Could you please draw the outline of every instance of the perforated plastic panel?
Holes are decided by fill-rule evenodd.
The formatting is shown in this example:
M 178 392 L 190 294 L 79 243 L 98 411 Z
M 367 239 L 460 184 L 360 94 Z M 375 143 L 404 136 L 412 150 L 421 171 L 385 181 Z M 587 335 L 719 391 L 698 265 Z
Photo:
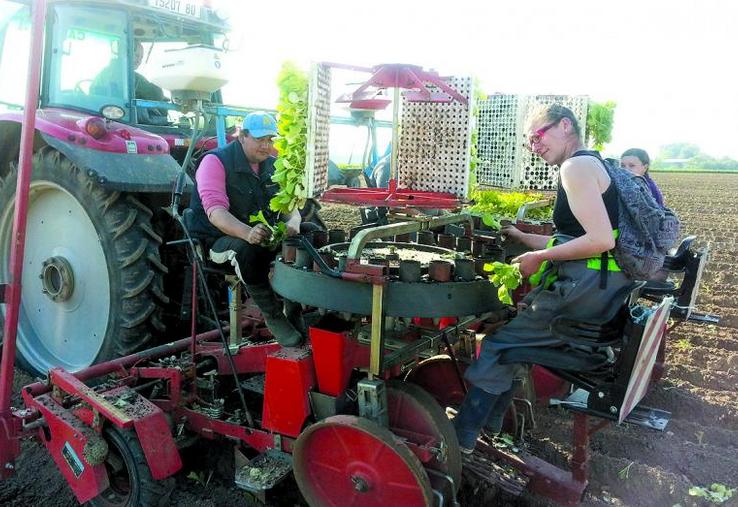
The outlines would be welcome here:
M 462 197 L 466 197 L 469 180 L 469 166 L 471 131 L 471 112 L 473 96 L 473 86 L 471 78 L 452 78 L 447 79 L 448 84 L 470 101 L 467 105 L 454 101 L 447 103 L 411 102 L 402 97 L 401 126 L 398 159 L 398 186 L 424 191 L 447 192 Z
M 521 156 L 517 141 L 521 134 L 519 131 L 522 121 L 520 117 L 524 109 L 519 104 L 519 97 L 514 95 L 495 95 L 479 103 L 478 126 L 478 153 L 479 163 L 477 167 L 477 180 L 481 184 L 503 187 L 516 186 L 517 176 L 515 169 Z
M 323 64 L 315 64 L 312 69 L 308 98 L 309 105 L 306 156 L 307 197 L 311 198 L 318 196 L 327 188 L 328 174 L 330 115 L 331 79 L 331 69 Z
M 523 130 L 526 116 L 537 104 L 546 104 L 559 103 L 571 109 L 577 118 L 583 133 L 586 126 L 588 97 L 584 96 L 546 95 L 527 96 L 505 95 L 494 95 L 479 104 L 479 126 L 478 151 L 480 162 L 478 166 L 477 179 L 480 184 L 508 188 L 551 190 L 556 187 L 558 168 L 547 164 L 537 156 L 526 149 L 526 134 Z
M 467 194 L 469 178 L 468 172 L 471 135 L 471 110 L 473 95 L 471 78 L 449 78 L 446 82 L 469 100 L 469 104 L 465 105 L 455 101 L 447 103 L 411 102 L 403 97 L 401 107 L 398 161 L 398 187 L 424 191 L 448 192 L 463 198 Z M 306 172 L 308 197 L 318 197 L 327 189 L 328 179 L 329 138 L 332 88 L 330 67 L 316 63 L 312 69 L 309 94 L 308 128 Z M 435 92 L 442 92 L 429 84 L 428 88 Z

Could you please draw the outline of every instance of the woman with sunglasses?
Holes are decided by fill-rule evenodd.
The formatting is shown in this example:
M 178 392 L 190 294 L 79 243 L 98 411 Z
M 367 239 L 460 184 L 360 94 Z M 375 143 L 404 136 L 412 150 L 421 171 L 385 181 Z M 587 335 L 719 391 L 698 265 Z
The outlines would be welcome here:
M 662 207 L 664 206 L 663 196 L 660 190 L 648 173 L 650 164 L 650 159 L 648 154 L 644 149 L 632 148 L 625 151 L 621 156 L 620 163 L 621 167 L 636 175 L 644 178 L 656 202 Z
M 493 432 L 500 432 L 503 416 L 513 396 L 512 383 L 520 364 L 499 364 L 502 351 L 523 347 L 547 348 L 560 346 L 565 343 L 551 335 L 550 324 L 553 318 L 561 314 L 576 320 L 590 320 L 602 316 L 610 307 L 615 293 L 631 282 L 610 258 L 602 265 L 602 254 L 615 247 L 613 231 L 617 226 L 618 209 L 617 192 L 598 154 L 584 149 L 579 125 L 572 111 L 558 104 L 535 108 L 527 120 L 528 148 L 549 164 L 560 166 L 557 195 L 553 216 L 557 233 L 552 237 L 521 232 L 513 227 L 502 230 L 509 240 L 520 242 L 532 250 L 514 258 L 525 278 L 535 274 L 541 280 L 523 301 L 525 309 L 493 334 L 485 337 L 477 361 L 468 368 L 466 376 L 471 386 L 454 422 L 462 452 L 471 453 L 483 426 Z

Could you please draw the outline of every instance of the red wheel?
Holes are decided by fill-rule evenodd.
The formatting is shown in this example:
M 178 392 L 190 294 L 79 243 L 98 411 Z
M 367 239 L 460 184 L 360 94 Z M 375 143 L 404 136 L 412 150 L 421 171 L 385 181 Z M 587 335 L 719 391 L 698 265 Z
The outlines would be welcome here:
M 404 379 L 408 382 L 420 386 L 438 402 L 443 409 L 450 407 L 457 409 L 462 403 L 466 393 L 460 382 L 458 373 L 452 359 L 447 355 L 437 355 L 422 361 L 411 370 Z M 518 424 L 516 406 L 511 403 L 505 414 L 502 431 L 515 436 L 518 431 Z M 468 365 L 460 360 L 458 364 L 462 377 Z
M 433 396 L 443 408 L 448 407 L 458 407 L 462 402 L 466 393 L 460 381 L 459 376 L 451 358 L 447 355 L 439 355 L 424 360 L 414 367 L 405 377 L 405 381 L 418 385 Z M 460 360 L 458 364 L 462 377 L 468 365 Z
M 390 431 L 419 445 L 427 443 L 429 438 L 436 441 L 440 452 L 429 461 L 422 464 L 426 467 L 440 472 L 453 478 L 455 492 L 461 484 L 462 460 L 457 437 L 451 422 L 436 400 L 422 388 L 416 385 L 395 380 L 387 382 L 387 396 L 388 412 Z
M 328 507 L 394 505 L 411 507 L 416 506 L 429 507 L 432 503 L 432 491 L 429 479 L 421 463 L 411 451 L 388 430 L 369 420 L 351 415 L 339 415 L 330 417 L 309 427 L 300 435 L 295 444 L 293 464 L 295 479 L 305 499 L 311 507 Z
M 528 394 L 528 399 L 533 403 L 543 406 L 547 405 L 550 398 L 561 398 L 565 396 L 570 387 L 570 383 L 562 379 L 545 368 L 538 365 L 534 365 L 530 368 L 529 377 L 529 386 L 534 387 Z

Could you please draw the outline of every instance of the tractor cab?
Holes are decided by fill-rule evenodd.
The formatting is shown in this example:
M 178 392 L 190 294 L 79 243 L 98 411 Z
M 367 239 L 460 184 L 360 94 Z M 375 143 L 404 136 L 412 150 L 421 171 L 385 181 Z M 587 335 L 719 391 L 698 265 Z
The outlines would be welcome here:
M 101 116 L 157 134 L 166 139 L 175 158 L 181 160 L 193 125 L 183 114 L 189 109 L 178 94 L 173 97 L 171 89 L 155 84 L 156 77 L 162 78 L 162 70 L 174 66 L 187 67 L 191 75 L 203 74 L 197 59 L 191 56 L 191 52 L 207 53 L 212 59 L 202 64 L 214 64 L 216 72 L 222 72 L 223 48 L 227 46 L 226 21 L 216 15 L 215 11 L 196 2 L 176 2 L 180 9 L 173 11 L 162 2 L 122 0 L 113 2 L 92 1 L 50 2 L 46 25 L 46 38 L 40 85 L 40 109 L 56 108 L 86 115 Z M 0 108 L 20 110 L 26 86 L 27 52 L 30 45 L 30 5 L 5 1 L 0 9 L 0 76 L 16 75 L 12 80 L 5 79 L 3 89 L 0 93 Z M 198 95 L 204 103 L 222 104 L 219 88 L 226 80 L 220 80 L 210 92 Z M 164 79 L 166 85 L 174 82 Z
M 177 324 L 170 302 L 179 291 L 176 260 L 168 259 L 159 247 L 179 234 L 163 210 L 169 203 L 173 182 L 198 154 L 226 143 L 226 116 L 244 116 L 244 110 L 222 106 L 219 88 L 225 83 L 223 53 L 228 47 L 226 21 L 204 2 L 137 0 L 49 0 L 45 2 L 0 0 L 0 177 L 0 281 L 9 280 L 16 187 L 26 92 L 38 93 L 33 140 L 33 170 L 28 211 L 27 249 L 18 332 L 18 364 L 37 375 L 45 375 L 51 367 L 62 366 L 73 371 L 129 353 L 162 339 L 166 330 Z M 6 310 L 0 306 L 0 320 L 6 317 Z

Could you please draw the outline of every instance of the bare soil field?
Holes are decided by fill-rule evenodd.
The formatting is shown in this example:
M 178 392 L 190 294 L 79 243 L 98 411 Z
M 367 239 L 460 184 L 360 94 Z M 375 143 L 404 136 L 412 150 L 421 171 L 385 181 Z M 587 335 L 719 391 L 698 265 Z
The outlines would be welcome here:
M 712 254 L 704 277 L 698 304 L 699 311 L 719 314 L 723 318 L 720 326 L 681 325 L 668 337 L 665 379 L 644 399 L 644 404 L 672 412 L 672 419 L 664 433 L 637 427 L 611 425 L 596 435 L 592 444 L 591 481 L 583 500 L 585 506 L 645 506 L 704 505 L 687 493 L 690 486 L 707 486 L 715 482 L 738 488 L 738 304 L 733 285 L 738 279 L 738 213 L 735 209 L 735 199 L 738 194 L 738 174 L 654 174 L 668 204 L 678 213 L 684 224 L 684 235 L 696 234 L 702 244 L 710 243 Z M 216 506 L 254 505 L 254 500 L 232 486 L 231 458 L 211 445 L 188 450 L 185 471 L 178 474 L 171 505 Z M 41 444 L 30 440 L 24 442 L 15 477 L 0 483 L 0 505 L 72 506 L 78 504 Z M 533 446 L 542 457 L 564 467 L 571 453 L 572 415 L 557 409 L 542 409 L 537 412 L 538 425 L 532 436 Z M 356 208 L 330 206 L 320 214 L 331 227 L 347 227 L 359 217 Z M 519 499 L 502 499 L 490 493 L 464 505 L 549 505 L 545 501 L 527 495 Z M 288 482 L 267 497 L 267 504 L 275 506 L 302 505 L 293 483 Z M 16 389 L 32 380 L 18 371 Z M 738 505 L 737 496 L 722 505 Z

